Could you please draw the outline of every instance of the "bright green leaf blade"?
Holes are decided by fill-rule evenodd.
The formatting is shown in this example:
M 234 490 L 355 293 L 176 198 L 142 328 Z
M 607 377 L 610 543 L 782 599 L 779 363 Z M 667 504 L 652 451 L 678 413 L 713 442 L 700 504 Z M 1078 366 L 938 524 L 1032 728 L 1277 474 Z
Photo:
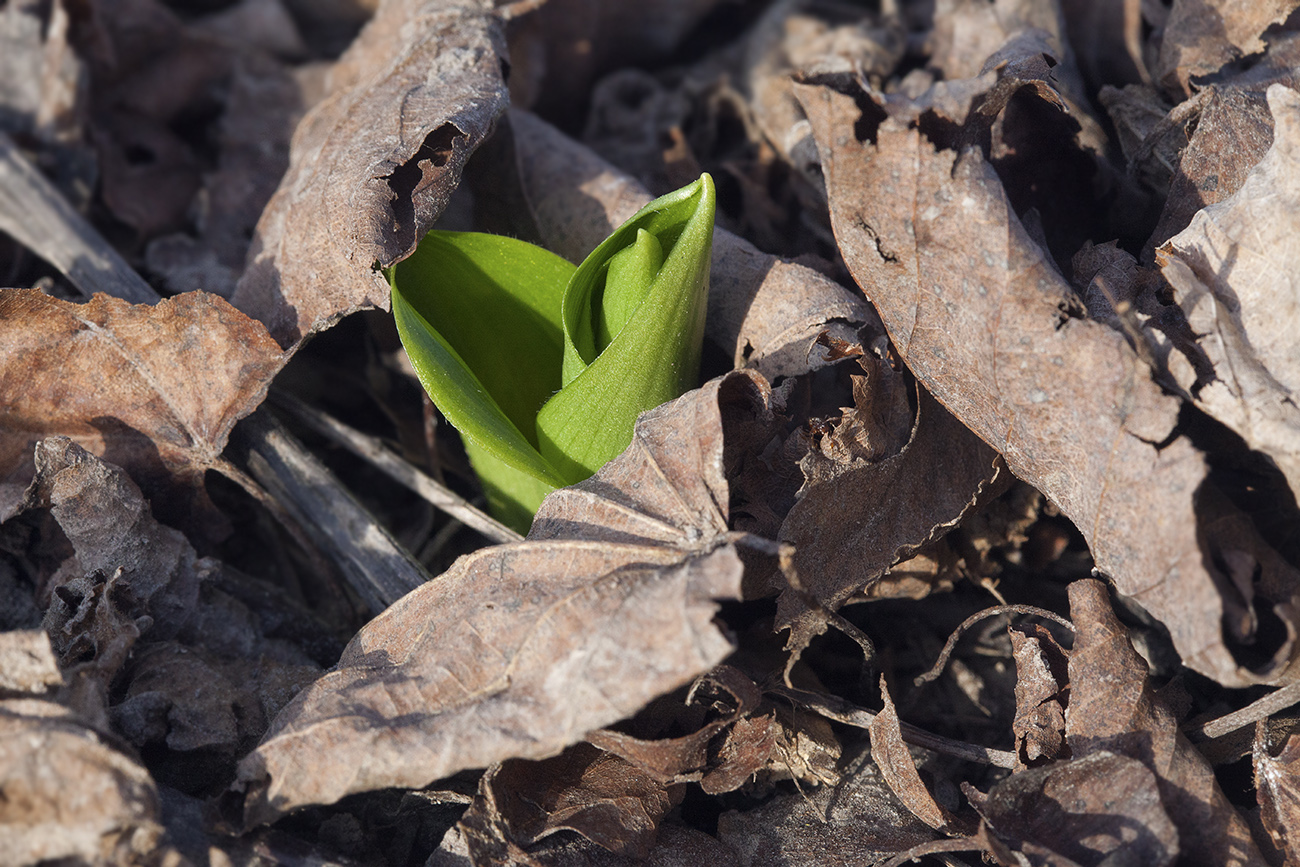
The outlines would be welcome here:
M 653 280 L 664 262 L 663 248 L 655 236 L 639 228 L 633 245 L 618 252 L 610 260 L 604 287 L 600 294 L 596 340 L 597 352 L 602 351 L 632 318 L 637 308 L 647 295 Z
M 563 355 L 563 338 L 560 313 L 564 289 L 576 269 L 572 264 L 537 246 L 503 236 L 433 231 L 422 240 L 413 255 L 390 270 L 390 282 L 403 298 L 459 357 L 504 414 L 530 443 L 536 444 L 534 423 L 537 411 L 561 385 L 560 374 Z M 429 391 L 435 402 L 462 433 L 482 439 L 453 420 L 438 396 Z M 456 398 L 444 388 L 442 400 Z
M 570 280 L 563 297 L 562 321 L 564 332 L 563 361 L 563 383 L 567 385 L 575 379 L 596 356 L 593 301 L 610 260 L 616 253 L 634 244 L 638 230 L 644 230 L 655 236 L 668 257 L 682 231 L 707 198 L 708 234 L 711 243 L 715 193 L 711 178 L 706 173 L 700 180 L 652 201 L 635 214 L 602 243 L 580 264 Z
M 497 519 L 523 534 L 527 534 L 535 514 L 545 496 L 558 488 L 557 484 L 540 480 L 522 473 L 514 466 L 498 459 L 491 453 L 479 447 L 473 440 L 466 437 L 463 441 L 467 454 L 483 488 L 490 511 Z
M 477 445 L 481 451 L 526 476 L 558 487 L 564 484 L 560 475 L 505 414 L 459 355 L 408 301 L 399 285 L 392 286 L 392 306 L 399 334 L 423 387 L 448 421 L 462 434 L 464 439 Z
M 707 174 L 698 182 L 653 203 L 610 237 L 631 243 L 638 228 L 657 234 L 668 255 L 631 319 L 603 351 L 543 407 L 536 421 L 541 452 L 571 484 L 586 478 L 628 446 L 637 414 L 674 398 L 697 384 L 705 318 L 715 206 L 714 188 Z M 566 335 L 569 331 L 569 296 L 590 292 L 578 284 L 593 258 L 607 246 L 605 242 L 580 266 L 566 293 Z M 658 210 L 650 210 L 665 199 L 673 199 Z M 573 345 L 566 341 L 566 363 Z

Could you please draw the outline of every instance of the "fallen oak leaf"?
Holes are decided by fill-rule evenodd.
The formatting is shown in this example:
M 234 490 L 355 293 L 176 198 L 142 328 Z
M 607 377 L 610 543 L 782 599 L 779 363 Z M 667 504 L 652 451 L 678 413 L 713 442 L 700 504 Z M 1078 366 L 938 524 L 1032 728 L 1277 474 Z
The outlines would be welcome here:
M 347 314 L 365 307 L 389 307 L 388 283 L 372 267 L 376 262 L 386 267 L 409 255 L 444 209 L 464 165 L 506 105 L 500 23 L 489 0 L 386 0 L 332 71 L 332 92 L 306 115 L 295 132 L 288 171 L 259 221 L 246 269 L 231 299 L 234 305 L 262 322 L 286 350 Z
M 337 668 L 306 689 L 277 717 L 262 744 L 242 762 L 226 804 L 244 827 L 270 821 L 301 805 L 332 803 L 350 793 L 389 787 L 420 787 L 449 774 L 514 758 L 544 759 L 581 740 L 587 733 L 632 715 L 648 702 L 712 668 L 733 650 L 731 641 L 713 621 L 718 599 L 739 598 L 742 567 L 726 529 L 727 484 L 723 472 L 720 403 L 736 393 L 762 401 L 758 375 L 737 371 L 642 416 L 628 451 L 578 487 L 560 490 L 544 500 L 529 540 L 482 549 L 462 558 L 441 576 L 405 596 L 362 629 L 347 647 Z
M 1204 457 L 1186 437 L 1175 435 L 1180 402 L 1163 394 L 1123 334 L 1075 316 L 1076 297 L 1012 211 L 996 173 L 978 150 L 936 150 L 914 126 L 885 117 L 863 142 L 853 126 L 864 116 L 853 97 L 825 87 L 798 87 L 821 147 L 835 229 L 851 273 L 877 306 L 899 353 L 924 386 L 970 429 L 1001 452 L 1011 470 L 1049 497 L 1080 528 L 1101 571 L 1167 626 L 1185 664 L 1227 685 L 1244 685 L 1283 676 L 1286 667 L 1271 662 L 1256 672 L 1237 662 L 1225 642 L 1220 622 L 1224 604 L 1199 542 L 1195 494 L 1207 473 Z

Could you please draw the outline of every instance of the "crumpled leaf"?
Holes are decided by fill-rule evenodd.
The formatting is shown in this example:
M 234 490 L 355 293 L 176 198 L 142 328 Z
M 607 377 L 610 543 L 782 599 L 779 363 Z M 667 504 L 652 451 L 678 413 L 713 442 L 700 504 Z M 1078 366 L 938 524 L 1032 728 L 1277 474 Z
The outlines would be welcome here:
M 475 863 L 511 863 L 511 847 L 527 848 L 551 834 L 565 830 L 573 831 L 616 854 L 643 859 L 650 854 L 661 818 L 681 800 L 681 787 L 670 789 L 621 758 L 586 743 L 578 743 L 555 757 L 539 761 L 509 760 L 489 771 L 481 780 L 479 794 L 460 822 L 469 843 L 469 850 Z
M 1247 56 L 1259 53 L 1266 46 L 1262 35 L 1273 25 L 1281 23 L 1300 5 L 1294 0 L 1175 0 L 1164 29 L 1155 74 L 1156 79 L 1168 90 L 1191 93 L 1192 79 L 1216 73 L 1223 67 Z
M 1275 82 L 1294 89 L 1300 85 L 1300 34 L 1289 33 L 1271 41 L 1263 57 L 1244 71 L 1223 79 L 1170 110 L 1165 119 L 1152 130 L 1153 146 L 1160 146 L 1159 136 L 1167 136 L 1171 144 L 1184 144 L 1173 157 L 1176 161 L 1161 216 L 1144 248 L 1144 261 L 1150 261 L 1150 252 L 1186 228 L 1199 210 L 1236 194 L 1253 168 L 1263 158 L 1273 142 L 1273 123 L 1265 93 Z M 1139 152 L 1149 147 L 1145 141 Z
M 1122 862 L 1162 867 L 1175 862 L 1180 852 L 1180 834 L 1162 804 L 1155 775 L 1138 760 L 1102 750 L 1084 758 L 1013 774 L 984 797 L 969 787 L 964 787 L 970 800 L 1000 840 L 1031 863 L 1088 867 L 1112 863 L 1117 856 Z
M 1222 865 L 1264 864 L 1245 822 L 1222 792 L 1208 763 L 1182 733 L 1174 716 L 1149 685 L 1146 662 L 1135 652 L 1124 628 L 1111 608 L 1105 585 L 1092 578 L 1072 583 L 1069 588 L 1071 618 L 1075 626 L 1075 640 L 1069 662 L 1070 693 L 1066 716 L 1066 740 L 1076 760 L 1109 752 L 1139 760 L 1156 774 L 1159 796 L 1178 830 L 1179 843 L 1184 861 L 1191 864 Z
M 1186 438 L 1174 436 L 1180 402 L 1163 394 L 1123 334 L 1077 317 L 1077 302 L 1068 286 L 1010 208 L 997 175 L 978 150 L 936 150 L 912 124 L 886 117 L 874 129 L 854 126 L 864 117 L 853 98 L 822 86 L 799 89 L 822 150 L 835 230 L 851 272 L 878 308 L 900 355 L 927 389 L 970 429 L 1000 450 L 1012 472 L 1037 487 L 1081 529 L 1100 570 L 1167 626 L 1187 665 L 1231 686 L 1279 676 L 1284 668 L 1270 661 L 1257 673 L 1238 663 L 1225 643 L 1221 630 L 1222 598 L 1202 552 L 1194 495 L 1206 476 L 1205 460 Z
M 269 331 L 286 349 L 358 308 L 388 306 L 388 285 L 372 265 L 389 266 L 409 254 L 443 210 L 466 161 L 506 105 L 501 36 L 491 0 L 387 0 L 333 69 L 330 94 L 306 115 L 295 134 L 289 169 L 259 222 L 247 267 L 232 298 L 234 305 L 267 325 Z
M 1261 720 L 1256 727 L 1253 755 L 1256 794 L 1260 808 L 1260 815 L 1264 826 L 1275 846 L 1285 854 L 1289 864 L 1300 858 L 1300 842 L 1296 836 L 1300 823 L 1300 736 L 1293 734 L 1287 736 L 1280 750 L 1274 755 L 1268 744 L 1268 724 Z
M 720 228 L 714 234 L 706 336 L 732 356 L 736 365 L 756 368 L 770 380 L 780 375 L 794 375 L 822 365 L 814 346 L 818 335 L 829 329 L 839 337 L 854 340 L 860 327 L 879 334 L 874 313 L 856 295 L 812 269 L 762 253 L 747 242 Z M 652 198 L 641 185 L 537 117 L 517 110 L 508 115 L 524 195 L 544 247 L 572 261 L 579 261 Z
M 1015 690 L 1016 710 L 1011 730 L 1015 736 L 1017 758 L 1027 768 L 1055 760 L 1063 754 L 1065 745 L 1065 704 L 1068 700 L 1067 654 L 1044 627 L 1035 624 L 1009 629 L 1017 675 Z
M 738 597 L 742 567 L 725 534 L 727 493 L 718 405 L 738 390 L 762 400 L 753 375 L 733 373 L 642 416 L 628 451 L 587 481 L 544 500 L 528 541 L 482 549 L 457 561 L 450 570 L 397 602 L 357 633 L 335 669 L 299 695 L 276 719 L 261 746 L 240 764 L 237 789 L 244 792 L 244 824 L 269 821 L 300 805 L 333 802 L 348 793 L 387 787 L 419 787 L 463 769 L 486 766 L 509 758 L 545 758 L 582 739 L 586 733 L 634 714 L 643 704 L 707 671 L 731 651 L 731 642 L 712 621 L 718 599 Z
M 878 462 L 852 461 L 832 477 L 807 485 L 781 526 L 779 539 L 794 544 L 793 566 L 802 590 L 833 611 L 878 579 L 890 567 L 953 528 L 995 482 L 1001 465 L 995 453 L 924 391 L 918 390 L 918 412 L 909 438 L 898 453 Z M 787 589 L 779 601 L 778 624 L 799 621 L 792 630 L 788 648 L 802 648 L 821 626 L 801 615 L 805 605 L 800 593 Z
M 760 806 L 744 811 L 728 811 L 718 818 L 718 839 L 732 847 L 747 867 L 836 863 L 849 864 L 871 864 L 940 836 L 911 813 L 890 790 L 873 762 L 856 762 L 839 786 L 824 786 L 779 794 Z
M 0 389 L 6 396 L 5 412 L 0 421 L 0 478 L 12 486 L 27 483 L 33 471 L 33 444 L 49 435 L 66 435 L 88 450 L 124 468 L 152 501 L 155 512 L 179 524 L 191 517 L 191 501 L 199 512 L 210 507 L 202 487 L 203 472 L 217 466 L 232 426 L 262 401 L 271 377 L 282 366 L 282 353 L 263 328 L 217 297 L 198 292 L 160 301 L 157 305 L 134 305 L 99 294 L 83 306 L 58 300 L 33 290 L 6 289 L 0 292 Z M 0 517 L 8 517 L 18 503 L 11 486 L 8 501 L 0 505 Z
M 1203 410 L 1238 433 L 1251 448 L 1269 455 L 1283 473 L 1296 497 L 1300 497 L 1300 359 L 1295 336 L 1300 325 L 1300 285 L 1295 276 L 1300 270 L 1300 192 L 1300 93 L 1276 83 L 1266 91 L 1276 125 L 1272 148 L 1232 197 L 1199 212 L 1188 227 L 1159 249 L 1160 263 L 1202 351 L 1213 366 L 1213 379 L 1203 383 L 1189 361 L 1171 362 L 1171 370 Z
M 152 616 L 155 637 L 171 637 L 183 628 L 196 606 L 201 582 L 210 577 L 217 563 L 209 558 L 199 558 L 181 532 L 157 523 L 140 491 L 121 469 L 103 462 L 66 437 L 51 437 L 36 445 L 37 474 L 27 495 L 27 508 L 48 508 L 74 548 L 77 562 L 70 571 L 77 575 L 95 571 L 108 576 L 120 569 L 124 571 L 123 589 L 129 585 L 131 598 Z
M 165 852 L 157 789 L 143 765 L 117 748 L 112 739 L 93 730 L 65 708 L 51 702 L 28 698 L 11 698 L 0 701 L 0 842 L 6 863 L 19 867 L 63 861 L 94 864 L 143 865 L 159 863 Z

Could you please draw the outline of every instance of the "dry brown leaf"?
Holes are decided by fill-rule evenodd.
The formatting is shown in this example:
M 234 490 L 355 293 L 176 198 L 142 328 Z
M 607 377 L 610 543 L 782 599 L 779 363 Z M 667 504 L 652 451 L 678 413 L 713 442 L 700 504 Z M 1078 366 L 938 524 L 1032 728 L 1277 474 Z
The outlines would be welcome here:
M 38 696 L 64 684 L 64 679 L 54 655 L 49 636 L 44 630 L 13 630 L 0 632 L 0 691 L 26 693 Z
M 1065 725 L 1064 690 L 1068 683 L 1067 663 L 1068 655 L 1056 642 L 1051 633 L 1040 625 L 1009 628 L 1017 675 L 1015 690 L 1016 711 L 1011 730 L 1015 736 L 1017 758 L 1025 766 L 1036 766 L 1059 758 L 1064 748 Z
M 734 849 L 745 867 L 774 867 L 778 865 L 871 864 L 936 838 L 937 834 L 915 816 L 896 798 L 873 763 L 859 761 L 838 786 L 826 785 L 780 794 L 752 810 L 725 812 L 718 820 L 717 838 Z
M 885 677 L 880 677 L 880 688 L 883 706 L 875 715 L 870 725 L 871 756 L 882 777 L 891 790 L 916 817 L 932 828 L 945 833 L 954 833 L 959 824 L 953 814 L 937 802 L 920 777 L 910 750 L 903 740 L 899 718 L 886 684 Z
M 1014 774 L 985 796 L 966 786 L 967 796 L 1002 842 L 1028 860 L 1024 862 L 1001 860 L 1003 864 L 1023 863 L 1086 867 L 1117 863 L 1129 863 L 1162 867 L 1176 862 L 1180 851 L 1179 833 L 1162 804 L 1155 775 L 1137 759 L 1101 751 L 1087 757 Z M 1186 863 L 1227 863 L 1200 860 L 1190 852 Z
M 139 489 L 121 469 L 103 462 L 66 437 L 51 437 L 37 444 L 35 455 L 37 474 L 27 495 L 27 508 L 48 508 L 73 547 L 77 562 L 68 572 L 77 577 L 94 571 L 106 576 L 124 570 L 117 591 L 126 592 L 152 617 L 151 631 L 159 639 L 176 635 L 195 611 L 200 584 L 212 575 L 217 564 L 209 558 L 199 558 L 181 532 L 157 523 Z
M 1294 494 L 1300 497 L 1300 361 L 1295 335 L 1300 327 L 1300 285 L 1295 277 L 1300 268 L 1300 93 L 1275 83 L 1266 91 L 1276 127 L 1272 148 L 1232 197 L 1199 212 L 1188 227 L 1160 249 L 1161 266 L 1205 354 L 1213 366 L 1213 380 L 1193 391 L 1197 405 L 1238 433 L 1252 449 L 1266 453 L 1284 473 Z M 1174 360 L 1170 368 L 1183 386 L 1192 391 L 1199 378 L 1190 363 Z
M 918 411 L 910 438 L 899 453 L 880 462 L 851 465 L 833 477 L 806 486 L 781 527 L 779 540 L 795 545 L 793 564 L 802 590 L 833 611 L 879 578 L 888 568 L 951 529 L 993 483 L 1000 466 L 997 455 L 924 391 L 918 391 Z M 784 624 L 799 618 L 805 605 L 799 593 L 788 589 L 781 598 L 777 623 Z M 804 623 L 793 630 L 789 647 L 806 646 L 808 624 Z
M 835 337 L 852 340 L 863 326 L 873 336 L 880 332 L 874 313 L 859 297 L 813 269 L 763 253 L 746 241 L 719 228 L 715 231 L 706 329 L 708 338 L 732 356 L 736 367 L 754 367 L 771 380 L 780 375 L 795 375 L 822 365 L 815 348 L 817 337 L 829 329 Z M 577 263 L 652 197 L 641 185 L 547 123 L 525 112 L 513 111 L 509 116 L 522 187 L 543 246 Z
M 655 843 L 659 822 L 681 800 L 681 787 L 668 788 L 621 758 L 586 743 L 578 743 L 554 758 L 539 761 L 509 760 L 489 771 L 481 780 L 478 796 L 459 822 L 468 840 L 470 854 L 475 863 L 510 863 L 513 846 L 524 850 L 546 837 L 568 829 L 617 854 L 644 860 Z
M 739 597 L 742 567 L 726 535 L 727 484 L 723 474 L 720 405 L 737 390 L 762 402 L 755 375 L 738 371 L 641 416 L 629 449 L 588 481 L 547 497 L 528 541 L 482 549 L 457 561 L 449 571 L 401 599 L 363 629 L 350 643 L 337 668 L 299 695 L 277 718 L 263 744 L 240 764 L 238 789 L 244 792 L 244 824 L 265 823 L 304 803 L 332 803 L 348 793 L 387 787 L 418 787 L 466 768 L 484 767 L 509 758 L 545 758 L 582 739 L 588 732 L 632 715 L 648 702 L 710 669 L 733 649 L 713 620 L 718 599 Z
M 571 121 L 580 117 L 585 95 L 598 75 L 615 66 L 640 66 L 664 59 L 712 10 L 726 0 L 645 0 L 633 3 L 603 3 L 596 0 L 549 0 L 525 14 L 512 18 L 507 29 L 511 67 L 510 94 L 512 105 Z
M 259 221 L 248 266 L 232 298 L 234 305 L 264 323 L 286 349 L 358 308 L 388 306 L 388 286 L 373 264 L 390 265 L 408 255 L 445 207 L 463 166 L 506 105 L 501 36 L 491 0 L 387 0 L 335 67 L 330 94 L 303 119 L 294 137 L 289 170 Z
M 1173 713 L 1155 694 L 1147 680 L 1147 665 L 1132 647 L 1125 630 L 1111 608 L 1105 584 L 1089 579 L 1072 583 L 1069 588 L 1071 618 L 1075 626 L 1075 640 L 1069 662 L 1070 693 L 1066 716 L 1066 738 L 1072 754 L 1078 759 L 1105 752 L 1136 758 L 1156 774 L 1159 795 L 1176 826 L 1185 863 L 1209 865 L 1264 865 L 1243 818 L 1223 794 L 1208 763 L 1180 731 Z
M 470 844 L 461 826 L 454 827 L 445 834 L 439 847 L 429 858 L 426 867 L 514 867 L 522 862 L 543 867 L 698 867 L 703 864 L 712 867 L 743 867 L 732 849 L 704 832 L 675 823 L 667 823 L 660 827 L 656 842 L 644 859 L 618 855 L 579 835 L 556 835 L 548 838 L 523 854 L 520 849 L 488 852 L 486 860 L 472 861 Z
M 0 290 L 0 391 L 6 395 L 5 413 L 0 419 L 0 478 L 11 484 L 31 479 L 33 444 L 50 435 L 66 435 L 90 451 L 124 468 L 152 501 L 155 512 L 173 523 L 186 522 L 209 505 L 202 487 L 203 472 L 217 465 L 233 424 L 261 402 L 271 377 L 283 365 L 281 352 L 262 327 L 217 297 L 198 292 L 164 300 L 155 305 L 133 305 L 100 294 L 84 305 L 62 302 L 34 290 Z M 0 515 L 12 514 L 13 502 L 0 505 Z
M 1231 686 L 1282 676 L 1282 668 L 1270 663 L 1257 673 L 1237 663 L 1224 641 L 1220 623 L 1223 607 L 1215 577 L 1208 571 L 1198 537 L 1194 495 L 1207 474 L 1204 459 L 1186 438 L 1174 436 L 1180 402 L 1162 394 L 1123 334 L 1079 317 L 1076 297 L 1010 208 L 997 175 L 978 150 L 936 150 L 915 127 L 886 117 L 877 127 L 854 130 L 863 115 L 853 98 L 822 86 L 799 89 L 822 148 L 835 229 L 850 270 L 878 308 L 899 353 L 921 382 L 963 423 L 1002 453 L 1011 471 L 1043 492 L 1080 528 L 1101 570 L 1168 627 L 1185 664 Z
M 0 849 L 5 863 L 17 867 L 58 862 L 119 865 L 132 867 L 162 863 L 165 852 L 157 789 L 144 766 L 118 749 L 112 740 L 89 728 L 64 707 L 37 699 L 12 698 L 0 701 Z
M 1276 847 L 1286 855 L 1288 865 L 1300 859 L 1300 841 L 1296 837 L 1300 824 L 1300 736 L 1294 734 L 1288 735 L 1281 749 L 1274 756 L 1268 744 L 1268 724 L 1261 720 L 1256 726 L 1253 756 L 1256 793 L 1264 826 Z
M 1180 132 L 1187 144 L 1176 157 L 1176 169 L 1169 183 L 1163 212 L 1144 249 L 1144 261 L 1149 261 L 1151 251 L 1187 227 L 1200 208 L 1217 203 L 1237 193 L 1249 173 L 1266 154 L 1273 139 L 1274 120 L 1271 116 L 1265 93 L 1272 84 L 1282 84 L 1293 89 L 1300 85 L 1300 34 L 1286 33 L 1271 41 L 1264 56 L 1246 70 L 1213 83 L 1173 109 L 1153 131 L 1156 136 L 1169 135 L 1172 144 L 1178 142 Z
M 1230 63 L 1260 52 L 1265 48 L 1264 33 L 1270 26 L 1283 22 L 1300 4 L 1293 0 L 1175 0 L 1164 29 L 1155 76 L 1167 90 L 1191 94 L 1191 79 L 1213 74 Z

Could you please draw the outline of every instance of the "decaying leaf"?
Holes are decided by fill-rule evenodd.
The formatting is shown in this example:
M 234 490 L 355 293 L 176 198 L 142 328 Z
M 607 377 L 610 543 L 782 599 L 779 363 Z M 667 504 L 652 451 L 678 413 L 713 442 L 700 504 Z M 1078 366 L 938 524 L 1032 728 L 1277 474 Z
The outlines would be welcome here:
M 1256 793 L 1264 826 L 1276 847 L 1286 855 L 1289 864 L 1300 858 L 1300 841 L 1296 837 L 1300 818 L 1300 736 L 1293 734 L 1287 736 L 1281 748 L 1275 755 L 1268 745 L 1268 724 L 1261 720 L 1256 727 L 1253 757 Z
M 232 298 L 234 305 L 267 325 L 269 332 L 286 348 L 359 308 L 388 306 L 388 287 L 373 265 L 388 266 L 408 255 L 444 209 L 462 168 L 506 104 L 500 26 L 489 0 L 388 0 L 333 69 L 330 94 L 302 120 L 295 135 L 289 170 L 258 224 L 248 265 Z
M 1300 498 L 1300 363 L 1294 334 L 1300 326 L 1300 286 L 1294 277 L 1300 267 L 1300 217 L 1300 93 L 1276 83 L 1266 91 L 1276 126 L 1272 148 L 1232 197 L 1199 212 L 1190 225 L 1160 249 L 1161 266 L 1201 348 L 1213 366 L 1213 379 L 1197 387 L 1199 377 L 1188 361 L 1171 360 L 1171 369 L 1205 411 L 1237 432 L 1251 448 L 1267 454 L 1283 472 L 1293 492 Z
M 1204 459 L 1186 438 L 1175 436 L 1179 401 L 1163 395 L 1122 334 L 1076 316 L 1078 302 L 1040 246 L 1031 239 L 1005 197 L 1000 180 L 978 150 L 937 150 L 913 124 L 887 117 L 874 124 L 851 97 L 827 87 L 802 86 L 799 90 L 821 146 L 835 229 L 851 271 L 879 310 L 897 350 L 921 382 L 964 424 L 1001 452 L 1012 472 L 1036 486 L 1081 529 L 1100 569 L 1167 626 L 1186 664 L 1229 685 L 1282 677 L 1286 663 L 1269 662 L 1257 673 L 1238 663 L 1223 640 L 1220 621 L 1224 605 L 1200 544 L 1194 495 L 1207 474 Z
M 882 461 L 851 464 L 833 477 L 805 488 L 782 525 L 779 538 L 795 546 L 793 566 L 803 591 L 833 610 L 876 580 L 891 566 L 954 527 L 996 478 L 1000 467 L 996 454 L 924 391 L 918 390 L 918 410 L 910 437 L 900 452 Z M 806 617 L 801 594 L 787 589 L 780 601 L 779 624 L 794 623 L 788 648 L 801 649 L 820 627 L 817 618 Z
M 332 803 L 345 794 L 392 786 L 420 787 L 465 768 L 484 767 L 509 758 L 545 758 L 582 739 L 586 733 L 632 715 L 651 699 L 681 685 L 720 662 L 733 645 L 712 621 L 719 599 L 738 597 L 742 567 L 726 535 L 727 486 L 722 467 L 722 428 L 717 409 L 724 392 L 755 388 L 753 376 L 736 372 L 642 416 L 628 451 L 583 484 L 556 492 L 543 503 L 528 541 L 478 550 L 456 562 L 449 571 L 400 600 L 367 625 L 350 643 L 337 668 L 302 693 L 277 718 L 263 744 L 240 764 L 238 786 L 245 792 L 244 823 L 266 822 L 304 803 Z
M 1075 641 L 1069 661 L 1070 696 L 1066 716 L 1066 739 L 1075 760 L 1108 752 L 1139 760 L 1155 774 L 1161 800 L 1178 830 L 1178 839 L 1184 861 L 1192 864 L 1219 865 L 1264 864 L 1245 822 L 1222 792 L 1208 763 L 1179 730 L 1176 718 L 1148 684 L 1146 662 L 1134 651 L 1124 628 L 1111 609 L 1105 585 L 1091 578 L 1069 585 L 1071 617 L 1075 625 Z
M 871 756 L 883 779 L 893 793 L 904 803 L 914 816 L 938 831 L 952 833 L 958 824 L 953 814 L 936 801 L 921 779 L 910 751 L 902 739 L 899 719 L 883 675 L 879 681 L 883 706 L 873 719 L 870 726 Z
M 1174 863 L 1180 852 L 1180 837 L 1162 802 L 1155 775 L 1141 761 L 1101 750 L 1084 758 L 1021 772 L 998 784 L 986 797 L 966 786 L 968 797 L 1002 843 L 1029 860 L 1025 862 L 999 860 L 1004 864 L 1020 863 L 1074 865 L 1085 867 L 1114 863 L 1113 859 L 1155 867 Z M 1201 860 L 1189 853 L 1188 863 L 1227 863 Z
M 120 750 L 112 739 L 88 727 L 71 712 L 57 704 L 33 698 L 10 698 L 0 701 L 0 842 L 5 863 L 18 867 L 63 861 L 131 867 L 162 863 L 165 850 L 157 789 L 148 772 L 138 761 Z
M 717 837 L 736 851 L 742 863 L 751 867 L 837 863 L 852 864 L 873 863 L 938 837 L 932 829 L 914 816 L 894 795 L 872 762 L 855 761 L 838 786 L 827 785 L 796 792 L 781 793 L 755 809 L 725 812 L 719 819 Z
M 1040 625 L 1009 629 L 1017 673 L 1015 690 L 1016 711 L 1011 730 L 1015 736 L 1018 760 L 1026 766 L 1035 766 L 1057 759 L 1064 751 L 1065 727 L 1065 697 L 1063 693 L 1068 684 L 1067 664 L 1069 656 L 1056 642 L 1051 633 Z
M 717 229 L 714 238 L 706 335 L 732 357 L 737 367 L 754 367 L 771 380 L 780 375 L 795 375 L 822 364 L 814 348 L 818 336 L 828 330 L 842 339 L 856 339 L 856 330 L 865 327 L 872 336 L 880 332 L 874 315 L 859 297 L 812 269 L 765 254 L 731 233 Z M 542 120 L 516 110 L 509 115 L 521 186 L 544 247 L 572 261 L 578 261 L 652 198 L 642 186 Z
M 1225 77 L 1174 108 L 1151 132 L 1158 146 L 1159 137 L 1166 136 L 1174 142 L 1184 135 L 1185 146 L 1176 156 L 1175 169 L 1168 185 L 1163 212 L 1144 249 L 1144 261 L 1150 260 L 1150 252 L 1187 227 L 1199 209 L 1222 201 L 1238 192 L 1247 176 L 1268 151 L 1273 138 L 1273 122 L 1266 98 L 1266 90 L 1274 83 L 1294 88 L 1300 83 L 1296 70 L 1300 62 L 1300 35 L 1290 33 L 1271 40 L 1263 57 L 1244 71 Z M 1138 155 L 1148 149 L 1145 142 Z
M 1265 46 L 1264 33 L 1273 25 L 1281 23 L 1300 5 L 1292 0 L 1177 0 L 1173 4 L 1162 38 L 1155 77 L 1167 90 L 1191 93 L 1192 79 L 1213 74 L 1225 66 L 1246 56 L 1259 53 Z
M 489 859 L 509 863 L 511 846 L 523 849 L 558 831 L 571 830 L 616 854 L 642 859 L 648 856 L 655 841 L 660 820 L 680 799 L 682 787 L 668 788 L 624 760 L 583 742 L 552 758 L 539 761 L 509 760 L 489 771 L 481 781 L 479 795 L 461 820 L 475 863 L 488 863 Z
M 262 327 L 217 297 L 196 292 L 150 305 L 132 305 L 100 294 L 83 306 L 60 301 L 36 291 L 8 289 L 0 293 L 0 389 L 7 397 L 0 423 L 0 478 L 12 483 L 31 479 L 33 444 L 49 435 L 64 435 L 127 470 L 161 512 L 182 523 L 192 515 L 187 500 L 203 506 L 202 474 L 217 464 L 233 424 L 262 401 L 271 376 L 282 364 L 281 352 Z

